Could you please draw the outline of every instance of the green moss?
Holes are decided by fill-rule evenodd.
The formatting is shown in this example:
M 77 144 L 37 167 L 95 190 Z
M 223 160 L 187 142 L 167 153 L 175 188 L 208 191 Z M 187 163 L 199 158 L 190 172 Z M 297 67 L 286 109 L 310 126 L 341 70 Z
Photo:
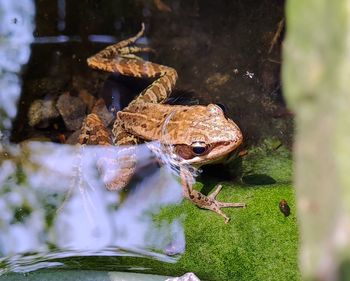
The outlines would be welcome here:
M 176 263 L 166 263 L 152 259 L 145 258 L 121 256 L 115 257 L 99 257 L 95 256 L 58 259 L 69 269 L 81 269 L 121 271 L 132 271 L 137 272 L 137 268 L 143 268 L 138 272 L 177 276 L 192 271 L 202 280 L 300 280 L 297 255 L 298 245 L 298 233 L 294 195 L 294 190 L 292 184 L 292 162 L 290 152 L 274 140 L 268 140 L 263 145 L 250 149 L 248 154 L 241 161 L 235 162 L 232 166 L 240 171 L 240 176 L 235 178 L 229 178 L 238 173 L 229 170 L 229 177 L 219 169 L 214 167 L 211 171 L 206 171 L 196 184 L 196 188 L 209 193 L 219 181 L 223 184 L 223 188 L 217 199 L 228 202 L 247 202 L 247 209 L 224 209 L 225 213 L 231 217 L 231 223 L 225 224 L 223 218 L 212 212 L 200 209 L 187 200 L 176 206 L 172 206 L 162 209 L 161 213 L 155 216 L 156 225 L 161 226 L 163 221 L 170 221 L 176 218 L 183 218 L 186 240 L 186 251 Z M 287 218 L 279 211 L 279 203 L 281 199 L 286 199 L 291 209 L 291 213 Z M 52 206 L 56 206 L 59 198 L 52 196 L 49 201 Z M 48 224 L 51 225 L 51 219 L 47 218 Z M 50 245 L 54 250 L 56 245 Z
M 295 207 L 294 192 L 291 181 L 292 170 L 292 160 L 288 150 L 272 141 L 268 141 L 262 146 L 250 150 L 248 155 L 242 161 L 243 180 L 246 176 L 257 175 L 255 184 L 243 181 L 236 183 L 224 182 L 224 187 L 218 198 L 223 201 L 245 202 L 249 206 L 245 209 L 224 209 L 231 218 L 231 222 L 226 225 L 221 217 L 209 211 L 199 209 L 186 200 L 179 206 L 164 209 L 157 219 L 171 219 L 185 214 L 186 252 L 174 266 L 177 270 L 194 272 L 204 280 L 296 280 L 300 279 L 297 260 L 298 238 L 297 220 L 295 214 Z M 279 203 L 281 199 L 286 199 L 291 209 L 291 215 L 285 218 L 279 209 Z M 259 182 L 259 176 L 264 175 L 263 179 L 269 178 L 275 180 L 268 182 Z M 196 188 L 202 188 L 203 184 L 197 184 Z
M 26 220 L 25 219 L 29 217 L 32 212 L 32 209 L 28 203 L 29 202 L 24 202 L 23 205 L 14 209 L 14 217 L 12 223 L 21 223 Z
M 15 179 L 17 184 L 25 184 L 27 180 L 26 175 L 26 174 L 23 170 L 23 169 L 22 165 L 18 164 L 17 169 L 15 175 Z

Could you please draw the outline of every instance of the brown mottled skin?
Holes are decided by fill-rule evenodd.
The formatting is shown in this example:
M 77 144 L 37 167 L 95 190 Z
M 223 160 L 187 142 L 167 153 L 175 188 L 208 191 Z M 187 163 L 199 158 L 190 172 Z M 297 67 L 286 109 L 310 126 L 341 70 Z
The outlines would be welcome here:
M 142 29 L 136 36 L 108 47 L 87 60 L 90 67 L 106 71 L 119 73 L 128 76 L 154 78 L 154 82 L 141 92 L 126 108 L 118 112 L 114 123 L 111 137 L 96 112 L 89 114 L 84 122 L 79 140 L 79 144 L 120 145 L 129 145 L 121 150 L 127 149 L 128 153 L 121 156 L 116 156 L 117 159 L 102 159 L 99 166 L 104 167 L 111 165 L 120 171 L 116 177 L 110 179 L 103 173 L 108 173 L 107 168 L 100 168 L 103 177 L 107 188 L 113 190 L 122 188 L 128 183 L 134 172 L 136 163 L 136 158 L 133 152 L 133 145 L 143 142 L 156 140 L 171 148 L 178 157 L 176 164 L 180 167 L 180 175 L 185 197 L 201 208 L 209 209 L 224 217 L 226 223 L 230 220 L 220 209 L 226 207 L 245 207 L 245 203 L 226 203 L 218 201 L 216 197 L 222 188 L 220 184 L 214 192 L 207 196 L 192 188 L 193 182 L 193 176 L 186 167 L 187 163 L 197 167 L 202 165 L 221 161 L 239 146 L 243 139 L 241 131 L 235 123 L 226 117 L 219 106 L 212 104 L 205 106 L 187 106 L 162 104 L 170 94 L 177 80 L 177 73 L 175 69 L 144 60 L 134 54 L 151 50 L 130 45 L 143 35 L 145 25 L 142 25 Z

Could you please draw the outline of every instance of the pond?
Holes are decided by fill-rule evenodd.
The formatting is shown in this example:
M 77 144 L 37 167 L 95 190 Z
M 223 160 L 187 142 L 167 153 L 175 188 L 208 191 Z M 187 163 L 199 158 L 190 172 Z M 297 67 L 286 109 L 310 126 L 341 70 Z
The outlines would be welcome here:
M 292 177 L 292 160 L 293 114 L 286 108 L 280 82 L 281 55 L 284 27 L 284 0 L 273 3 L 269 1 L 163 1 L 110 1 L 23 0 L 17 3 L 9 0 L 0 0 L 1 24 L 0 65 L 2 90 L 0 94 L 0 168 L 0 229 L 1 280 L 43 279 L 88 280 L 165 280 L 167 276 L 179 276 L 192 271 L 202 280 L 296 280 L 300 278 L 297 264 L 298 233 Z M 225 112 L 225 120 L 232 119 L 242 131 L 244 142 L 231 156 L 237 156 L 228 165 L 216 164 L 201 167 L 186 165 L 190 181 L 197 180 L 193 187 L 205 195 L 211 194 L 218 183 L 224 186 L 217 198 L 225 202 L 245 202 L 247 208 L 226 208 L 222 210 L 231 220 L 226 225 L 223 218 L 214 212 L 198 208 L 191 202 L 183 198 L 183 184 L 180 179 L 180 169 L 173 157 L 174 151 L 171 145 L 166 147 L 156 141 L 131 147 L 132 155 L 121 146 L 78 145 L 82 126 L 87 114 L 99 110 L 103 124 L 111 129 L 117 111 L 127 107 L 131 100 L 151 84 L 154 79 L 129 77 L 90 68 L 85 60 L 108 46 L 136 35 L 143 23 L 146 29 L 137 42 L 138 46 L 153 48 L 141 54 L 142 58 L 176 69 L 179 77 L 172 95 L 166 102 L 171 109 L 176 105 L 218 104 Z M 128 160 L 134 162 L 132 179 L 119 190 L 108 190 L 103 175 L 109 173 L 100 161 L 111 162 L 110 155 L 121 157 L 113 167 L 113 177 L 123 178 L 130 170 Z M 106 106 L 95 107 L 101 99 Z M 148 124 L 159 115 L 149 116 Z M 198 154 L 202 147 L 196 147 Z

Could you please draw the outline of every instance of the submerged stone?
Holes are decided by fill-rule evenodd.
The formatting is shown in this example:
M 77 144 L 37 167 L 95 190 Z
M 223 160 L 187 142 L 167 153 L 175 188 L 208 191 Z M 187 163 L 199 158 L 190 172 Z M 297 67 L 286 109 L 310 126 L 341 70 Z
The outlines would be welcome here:
M 71 96 L 69 92 L 65 92 L 67 93 L 62 94 L 59 98 L 56 106 L 63 119 L 64 123 L 68 130 L 74 131 L 80 129 L 81 127 L 86 114 L 86 104 L 78 97 Z

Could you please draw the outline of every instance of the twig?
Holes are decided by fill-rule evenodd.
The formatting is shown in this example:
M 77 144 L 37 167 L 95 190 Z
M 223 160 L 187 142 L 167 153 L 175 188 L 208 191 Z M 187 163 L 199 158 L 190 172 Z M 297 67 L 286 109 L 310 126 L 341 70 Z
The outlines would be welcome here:
M 277 42 L 277 41 L 281 34 L 284 26 L 285 19 L 283 17 L 282 20 L 280 20 L 277 26 L 277 29 L 272 40 L 270 44 L 270 47 L 268 53 L 270 54 L 272 51 Z

